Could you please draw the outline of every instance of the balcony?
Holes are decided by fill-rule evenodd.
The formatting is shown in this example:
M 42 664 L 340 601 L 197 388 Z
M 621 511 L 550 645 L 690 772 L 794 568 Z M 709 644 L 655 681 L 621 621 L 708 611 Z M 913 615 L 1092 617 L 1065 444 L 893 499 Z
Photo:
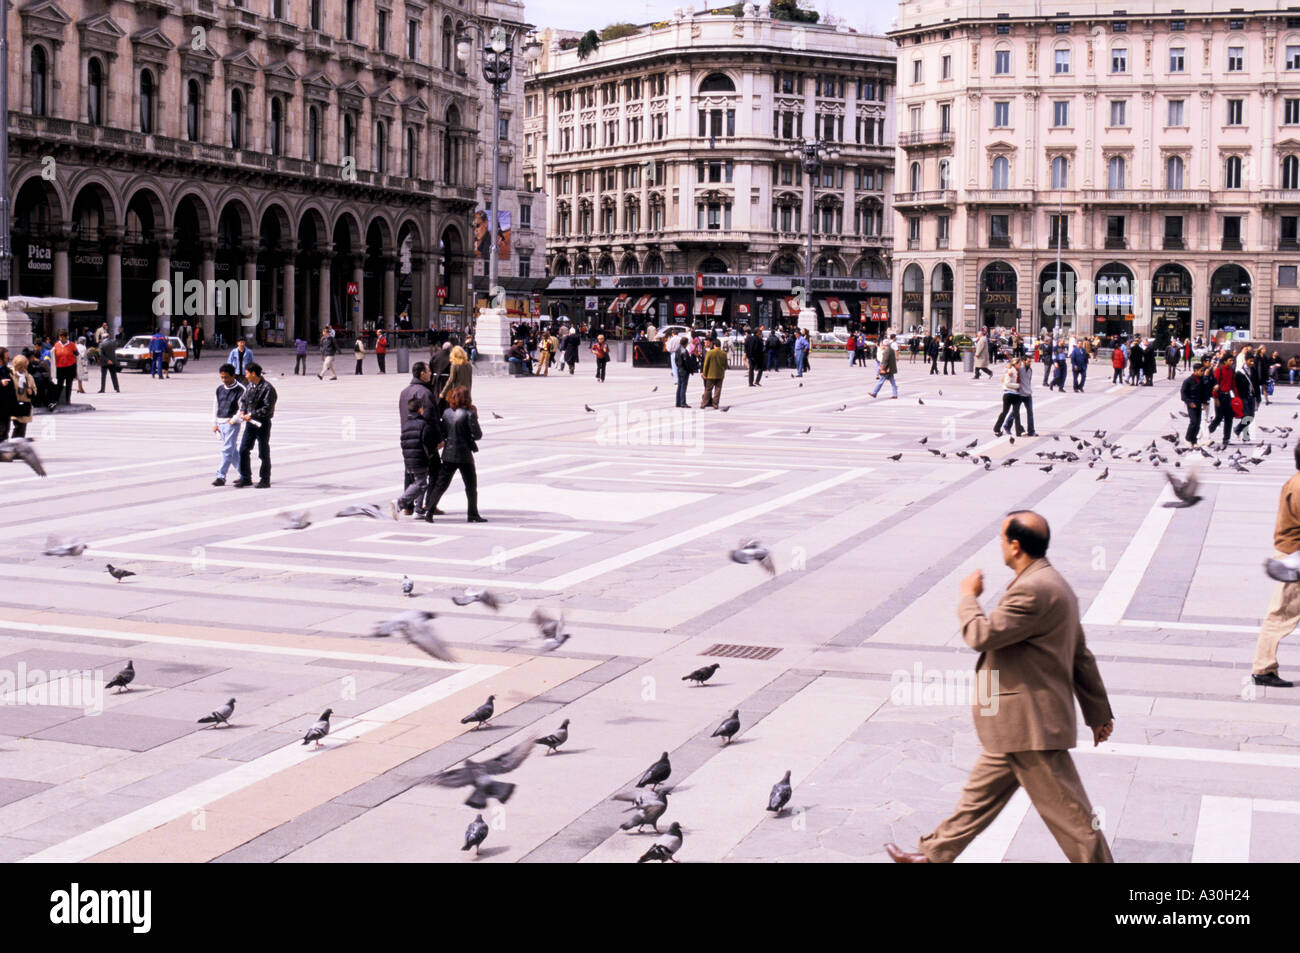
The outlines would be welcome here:
M 146 10 L 154 10 L 160 19 L 167 14 L 174 12 L 174 5 L 168 0 L 136 0 L 136 7 Z
M 192 21 L 199 24 L 215 24 L 218 18 L 216 11 L 215 0 L 183 0 L 182 16 L 188 26 Z
M 1127 243 L 1124 236 L 1111 236 L 1107 235 L 1103 244 L 1105 249 L 1119 250 L 1123 250 L 1127 248 Z
M 969 204 L 976 204 L 1006 206 L 1015 205 L 1028 205 L 1034 201 L 1034 190 L 1022 189 L 976 189 L 963 192 L 964 200 Z
M 303 46 L 305 54 L 323 57 L 332 56 L 334 45 L 333 37 L 323 32 L 308 29 L 303 31 Z
M 1164 205 L 1183 205 L 1187 206 L 1208 205 L 1210 200 L 1210 193 L 1208 189 L 1082 189 L 1082 200 L 1085 204 L 1135 206 L 1159 204 Z
M 1300 205 L 1300 189 L 1262 189 L 1260 193 L 1260 200 L 1262 204 Z
M 941 250 L 945 250 L 949 248 L 949 238 L 945 236 L 936 238 L 936 249 Z
M 1278 251 L 1300 251 L 1300 241 L 1295 238 L 1284 238 L 1278 240 Z
M 396 54 L 378 50 L 371 50 L 369 54 L 369 64 L 372 72 L 390 79 L 396 76 L 400 70 L 400 59 Z
M 988 240 L 988 248 L 1009 249 L 1011 245 L 1009 236 L 990 236 Z
M 256 36 L 260 31 L 259 16 L 250 10 L 238 7 L 231 6 L 222 11 L 225 25 L 228 31 L 235 32 L 241 32 L 250 38 Z
M 898 144 L 906 149 L 912 150 L 951 147 L 954 141 L 954 135 L 951 131 L 933 130 L 922 130 L 898 134 Z
M 407 59 L 402 65 L 403 75 L 407 79 L 422 87 L 431 85 L 432 70 L 429 66 Z
M 1068 250 L 1070 246 L 1068 237 L 1049 236 L 1047 244 L 1047 248 L 1053 250 Z
M 921 239 L 909 237 L 907 241 L 907 250 L 919 250 L 921 247 Z
M 368 64 L 369 58 L 367 48 L 361 44 L 353 41 L 341 40 L 336 45 L 336 54 L 339 60 L 345 63 L 350 63 L 356 68 L 364 67 Z
M 748 245 L 751 239 L 750 233 L 746 231 L 725 230 L 717 228 L 707 229 L 677 230 L 669 238 L 680 247 L 691 246 Z
M 1174 237 L 1166 236 L 1163 241 L 1163 250 L 1181 250 L 1185 249 L 1185 243 L 1183 237 Z
M 1233 238 L 1223 237 L 1221 248 L 1225 251 L 1239 251 L 1243 250 L 1243 244 L 1240 238 Z
M 894 204 L 895 208 L 932 206 L 945 207 L 951 207 L 955 205 L 955 190 L 949 189 L 903 192 L 896 193 L 894 197 Z
M 265 37 L 267 41 L 288 49 L 297 49 L 301 44 L 299 29 L 290 21 L 279 19 L 267 19 L 265 27 Z

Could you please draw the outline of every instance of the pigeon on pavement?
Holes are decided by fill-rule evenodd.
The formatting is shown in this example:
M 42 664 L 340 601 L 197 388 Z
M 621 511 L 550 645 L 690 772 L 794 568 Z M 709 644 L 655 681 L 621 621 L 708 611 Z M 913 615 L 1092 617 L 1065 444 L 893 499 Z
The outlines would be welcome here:
M 370 633 L 371 637 L 387 637 L 397 634 L 404 636 L 407 641 L 435 659 L 448 662 L 458 661 L 453 652 L 434 632 L 430 622 L 437 617 L 435 613 L 423 610 L 410 610 L 391 617 L 376 624 Z
M 128 660 L 126 667 L 119 672 L 114 678 L 105 685 L 105 688 L 112 688 L 117 687 L 119 690 L 119 695 L 123 691 L 130 691 L 127 687 L 133 680 L 135 676 L 135 672 L 132 660 Z
M 779 815 L 792 796 L 792 787 L 790 782 L 791 771 L 787 770 L 782 779 L 773 786 L 770 795 L 767 810 Z
M 483 820 L 482 814 L 478 813 L 467 829 L 465 835 L 465 841 L 461 851 L 467 851 L 473 848 L 477 856 L 479 852 L 479 847 L 486 837 L 489 829 L 487 824 Z
M 310 742 L 315 742 L 315 746 L 320 746 L 322 738 L 329 734 L 330 726 L 329 720 L 332 713 L 332 708 L 327 708 L 321 715 L 318 721 L 311 726 L 303 737 L 302 745 L 306 745 Z
M 746 564 L 757 561 L 771 575 L 776 575 L 776 570 L 769 550 L 757 539 L 742 540 L 738 548 L 730 553 L 731 559 L 737 563 Z
M 476 730 L 489 720 L 494 713 L 494 703 L 495 695 L 489 695 L 485 703 L 477 708 L 471 713 L 460 720 L 460 724 L 467 724 L 471 722 L 475 722 L 474 730 Z
M 697 685 L 701 685 L 709 679 L 720 667 L 719 663 L 713 663 L 695 670 L 686 676 L 682 677 L 683 681 L 694 681 Z
M 1265 561 L 1266 574 L 1271 578 L 1284 583 L 1291 583 L 1300 581 L 1300 550 L 1281 559 L 1270 558 Z
M 32 470 L 39 476 L 43 477 L 47 475 L 40 459 L 30 441 L 22 439 L 0 441 L 0 462 L 12 462 L 17 459 L 27 463 Z
M 564 619 L 562 611 L 558 618 L 553 618 L 540 610 L 535 609 L 532 615 L 532 620 L 542 634 L 544 640 L 541 646 L 542 651 L 553 651 L 563 645 L 570 637 L 568 633 L 564 631 Z
M 335 514 L 337 518 L 357 516 L 363 516 L 378 520 L 383 519 L 388 515 L 384 513 L 383 509 L 377 504 L 358 504 L 344 507 Z
M 671 765 L 666 750 L 657 761 L 646 770 L 634 787 L 640 788 L 650 784 L 655 789 L 671 775 Z
M 453 596 L 452 601 L 459 606 L 467 606 L 479 601 L 494 611 L 498 611 L 502 604 L 515 601 L 514 596 L 504 596 L 485 589 L 477 589 L 468 586 L 463 593 Z
M 725 745 L 730 743 L 731 739 L 740 730 L 740 721 L 738 715 L 738 710 L 735 710 L 716 728 L 710 737 L 723 737 Z
M 584 408 L 586 412 L 596 413 L 595 412 L 595 410 L 588 405 L 584 403 Z
M 279 519 L 285 528 L 295 530 L 301 530 L 311 526 L 310 513 L 305 511 L 292 511 L 279 514 Z
M 401 590 L 404 596 L 411 597 L 413 592 L 413 582 L 409 577 L 404 574 L 401 581 Z
M 235 699 L 231 698 L 221 707 L 213 711 L 208 715 L 198 719 L 197 723 L 204 724 L 220 724 L 229 725 L 228 719 L 233 713 L 235 705 Z
M 679 863 L 674 855 L 681 848 L 683 840 L 681 825 L 677 822 L 673 822 L 670 826 L 669 831 L 663 835 L 638 859 L 637 863 L 652 861 Z
M 79 556 L 87 549 L 87 544 L 81 541 L 62 542 L 51 536 L 47 541 L 47 547 L 43 553 L 48 556 Z
M 124 578 L 136 575 L 133 571 L 117 568 L 110 563 L 106 567 L 107 572 L 115 578 L 120 583 Z
M 508 801 L 515 789 L 515 784 L 493 780 L 495 776 L 511 772 L 521 765 L 535 747 L 535 739 L 527 738 L 497 757 L 481 762 L 466 759 L 462 766 L 445 770 L 427 779 L 438 786 L 452 788 L 470 786 L 471 790 L 465 804 L 480 810 L 486 808 L 489 798 L 494 798 L 503 804 Z
M 1187 508 L 1193 506 L 1203 498 L 1197 494 L 1198 484 L 1198 478 L 1195 471 L 1190 471 L 1185 479 L 1180 480 L 1171 473 L 1166 471 L 1165 475 L 1177 500 L 1168 502 L 1163 505 L 1168 508 Z
M 566 718 L 555 732 L 534 740 L 536 744 L 545 745 L 548 749 L 548 755 L 553 753 L 568 740 L 568 728 L 570 721 Z
M 896 454 L 886 457 L 891 460 L 896 462 L 901 460 L 902 454 L 901 452 Z
M 621 793 L 614 796 L 614 800 L 631 802 L 632 806 L 623 813 L 635 812 L 632 817 L 620 825 L 620 829 L 626 831 L 635 828 L 639 831 L 644 826 L 648 824 L 658 833 L 657 821 L 666 810 L 670 787 L 661 790 L 641 791 L 634 793 Z

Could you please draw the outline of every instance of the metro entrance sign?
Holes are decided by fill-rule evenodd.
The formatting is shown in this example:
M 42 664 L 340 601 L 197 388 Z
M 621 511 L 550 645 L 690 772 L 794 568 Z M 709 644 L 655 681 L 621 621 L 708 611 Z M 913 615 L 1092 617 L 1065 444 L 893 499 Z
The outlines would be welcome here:
M 356 296 L 359 290 L 357 282 L 348 282 L 346 286 L 346 293 L 351 296 Z

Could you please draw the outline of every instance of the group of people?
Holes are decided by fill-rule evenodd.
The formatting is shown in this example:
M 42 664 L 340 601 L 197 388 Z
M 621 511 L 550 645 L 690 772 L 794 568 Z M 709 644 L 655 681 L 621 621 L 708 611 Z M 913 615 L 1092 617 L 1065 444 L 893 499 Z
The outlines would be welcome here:
M 365 341 L 367 334 L 373 337 L 372 344 L 379 374 L 386 374 L 386 361 L 389 345 L 387 334 L 382 328 L 374 332 L 364 332 L 355 336 L 353 348 L 355 363 L 354 375 L 363 375 L 367 349 Z M 322 381 L 327 373 L 332 381 L 339 379 L 333 364 L 340 351 L 336 329 L 328 327 L 321 331 L 319 346 L 322 361 L 320 369 L 316 375 Z M 299 336 L 294 339 L 295 357 L 294 375 L 307 375 L 308 342 L 304 337 Z
M 221 383 L 217 386 L 214 397 L 212 430 L 221 440 L 220 463 L 211 486 L 224 486 L 229 468 L 236 468 L 239 476 L 233 487 L 269 488 L 271 472 L 270 437 L 278 395 L 276 389 L 264 376 L 262 366 L 254 360 L 244 341 L 240 340 L 229 356 L 239 361 L 239 366 L 229 360 L 218 369 Z M 255 446 L 259 457 L 259 479 L 255 485 L 251 477 L 251 453 Z
M 472 364 L 464 347 L 445 341 L 430 363 L 418 362 L 412 366 L 412 380 L 399 396 L 400 445 L 404 464 L 403 493 L 389 504 L 392 518 L 398 520 L 400 512 L 432 523 L 435 515 L 444 515 L 437 506 L 456 473 L 461 475 L 467 497 L 467 521 L 473 523 L 487 522 L 478 511 L 477 480 L 474 455 L 483 436 L 472 397 Z
M 1270 358 L 1264 346 L 1256 348 L 1244 347 L 1234 354 L 1227 346 L 1220 348 L 1192 367 L 1192 373 L 1182 383 L 1180 397 L 1187 409 L 1189 421 L 1185 437 L 1192 444 L 1199 442 L 1202 423 L 1209 417 L 1206 435 L 1212 443 L 1216 429 L 1223 425 L 1222 447 L 1228 447 L 1234 434 L 1247 443 L 1252 439 L 1251 428 L 1258 408 L 1269 403 L 1281 365 L 1276 353 Z
M 561 325 L 557 330 L 527 326 L 517 329 L 506 355 L 507 361 L 520 376 L 548 376 L 553 365 L 559 374 L 566 370 L 573 375 L 579 362 L 583 335 L 578 326 Z M 587 346 L 595 361 L 595 380 L 605 383 L 608 364 L 611 358 L 610 348 L 604 333 L 596 333 Z

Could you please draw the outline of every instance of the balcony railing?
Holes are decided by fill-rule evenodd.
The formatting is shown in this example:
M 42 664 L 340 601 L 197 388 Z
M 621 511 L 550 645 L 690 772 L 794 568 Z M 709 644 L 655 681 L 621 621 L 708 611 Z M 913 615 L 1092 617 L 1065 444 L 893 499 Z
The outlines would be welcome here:
M 918 130 L 899 134 L 898 143 L 905 148 L 913 148 L 950 145 L 954 142 L 954 135 L 951 131 L 933 130 Z
M 927 205 L 950 206 L 955 204 L 955 191 L 951 189 L 941 189 L 895 193 L 894 206 L 923 206 Z
M 1295 204 L 1300 205 L 1300 189 L 1263 189 L 1260 193 L 1261 202 L 1267 204 Z
M 1179 237 L 1165 237 L 1163 241 L 1163 250 L 1183 250 L 1185 247 L 1185 242 L 1183 238 Z
M 1138 205 L 1149 204 L 1163 204 L 1194 205 L 1209 204 L 1210 194 L 1208 189 L 1082 189 L 1082 202 L 1092 204 Z
M 1005 236 L 990 236 L 988 243 L 988 247 L 993 248 L 1011 248 L 1010 238 Z
M 1021 205 L 1031 204 L 1034 200 L 1034 190 L 1022 189 L 977 189 L 963 192 L 964 199 L 971 204 Z
M 1226 237 L 1222 239 L 1222 250 L 1229 251 L 1239 251 L 1243 250 L 1243 244 L 1240 238 L 1233 239 Z
M 1047 247 L 1054 250 L 1059 249 L 1065 250 L 1070 248 L 1068 237 L 1049 236 Z
M 1126 239 L 1122 236 L 1107 236 L 1105 239 L 1104 248 L 1111 249 L 1121 250 L 1127 248 L 1127 244 Z
M 1295 251 L 1300 250 L 1300 241 L 1295 238 L 1287 239 L 1283 238 L 1278 240 L 1278 250 L 1283 251 Z
M 907 246 L 908 250 L 919 250 L 921 246 L 921 238 L 913 238 L 909 237 L 907 241 Z

